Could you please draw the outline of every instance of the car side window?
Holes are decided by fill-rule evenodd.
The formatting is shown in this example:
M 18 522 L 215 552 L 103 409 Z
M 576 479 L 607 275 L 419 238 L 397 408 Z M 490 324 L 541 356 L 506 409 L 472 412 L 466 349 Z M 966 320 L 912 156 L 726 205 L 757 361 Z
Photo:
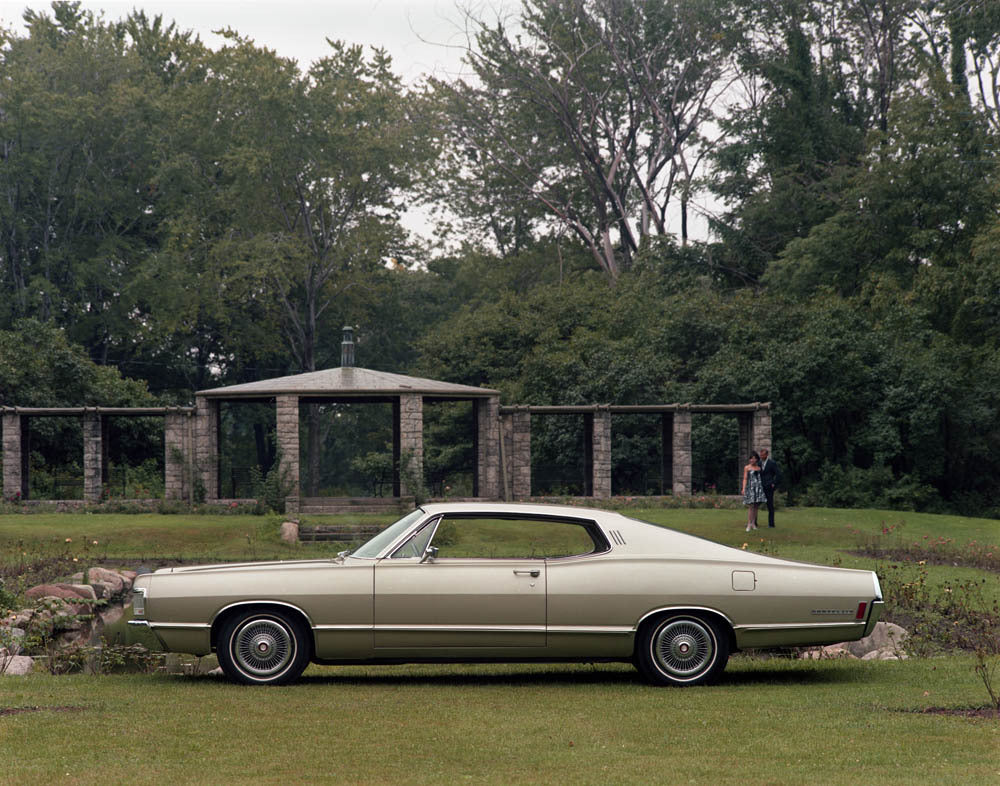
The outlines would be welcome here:
M 423 557 L 425 551 L 432 533 L 434 532 L 433 521 L 424 526 L 391 554 L 390 558 L 393 559 Z
M 480 517 L 447 516 L 442 519 L 431 544 L 438 549 L 437 558 L 554 558 L 587 554 L 598 550 L 598 545 L 585 524 L 571 521 L 545 518 L 515 517 L 490 518 Z

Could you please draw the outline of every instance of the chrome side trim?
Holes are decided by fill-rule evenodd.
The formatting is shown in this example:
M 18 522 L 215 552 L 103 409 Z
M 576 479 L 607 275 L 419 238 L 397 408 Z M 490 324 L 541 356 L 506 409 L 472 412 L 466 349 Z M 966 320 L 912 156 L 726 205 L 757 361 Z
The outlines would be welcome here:
M 629 635 L 634 633 L 634 628 L 627 626 L 497 626 L 413 625 L 404 626 L 400 625 L 340 625 L 322 624 L 311 627 L 315 631 L 339 631 L 343 632 L 356 631 L 401 632 L 425 632 L 429 631 L 458 632 L 546 632 L 556 634 L 583 634 L 588 635 L 599 634 Z
M 853 627 L 860 627 L 864 626 L 865 622 L 853 619 L 837 622 L 786 623 L 740 625 L 734 626 L 734 631 L 782 630 L 821 629 L 830 628 Z
M 374 625 L 375 632 L 484 632 L 510 633 L 515 632 L 545 633 L 547 628 L 543 625 L 531 626 L 505 625 L 484 625 L 480 626 L 472 625 Z
M 206 630 L 210 629 L 211 625 L 207 623 L 187 623 L 165 622 L 146 621 L 146 625 L 153 629 L 161 628 L 162 629 L 174 629 L 181 630 L 185 629 L 196 630 Z
M 357 625 L 343 624 L 322 624 L 311 626 L 313 631 L 372 631 L 375 625 L 367 624 Z
M 144 619 L 138 620 L 132 619 L 127 621 L 127 625 L 136 626 L 149 627 L 149 622 Z

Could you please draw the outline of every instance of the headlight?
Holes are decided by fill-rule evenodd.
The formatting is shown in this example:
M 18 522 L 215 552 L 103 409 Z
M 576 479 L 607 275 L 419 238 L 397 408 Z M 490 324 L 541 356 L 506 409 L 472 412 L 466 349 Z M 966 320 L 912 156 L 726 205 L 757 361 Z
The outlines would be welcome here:
M 133 588 L 132 603 L 133 617 L 140 617 L 144 616 L 145 608 L 145 600 L 147 589 L 144 587 Z

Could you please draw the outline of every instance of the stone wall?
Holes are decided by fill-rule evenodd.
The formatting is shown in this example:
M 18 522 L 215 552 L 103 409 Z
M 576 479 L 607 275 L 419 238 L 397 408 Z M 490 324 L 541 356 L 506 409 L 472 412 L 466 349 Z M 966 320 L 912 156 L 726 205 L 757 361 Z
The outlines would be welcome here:
M 511 492 L 513 500 L 520 500 L 529 498 L 532 492 L 531 483 L 531 413 L 524 411 L 514 412 L 511 418 L 510 450 L 511 480 Z

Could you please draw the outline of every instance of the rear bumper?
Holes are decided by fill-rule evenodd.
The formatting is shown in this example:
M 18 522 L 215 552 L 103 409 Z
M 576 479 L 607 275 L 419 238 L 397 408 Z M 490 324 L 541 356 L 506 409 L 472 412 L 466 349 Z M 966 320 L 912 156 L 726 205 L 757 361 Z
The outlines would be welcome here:
M 881 618 L 884 611 L 884 601 L 880 600 L 875 600 L 870 603 L 868 616 L 862 637 L 870 635 L 873 631 L 876 624 Z

